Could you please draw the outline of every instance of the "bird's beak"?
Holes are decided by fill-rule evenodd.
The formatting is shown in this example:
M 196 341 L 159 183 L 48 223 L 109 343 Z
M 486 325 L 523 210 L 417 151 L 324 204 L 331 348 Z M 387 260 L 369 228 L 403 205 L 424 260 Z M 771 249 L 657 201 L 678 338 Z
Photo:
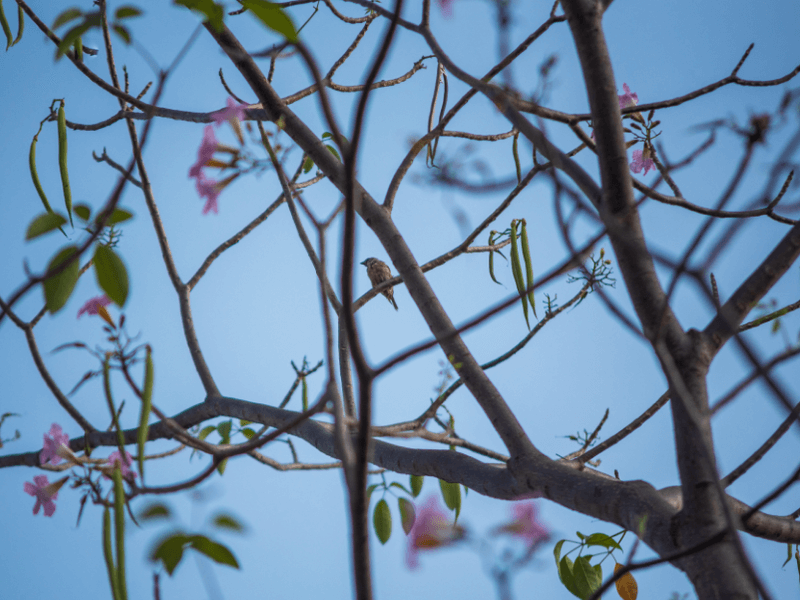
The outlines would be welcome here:
M 366 265 L 367 260 L 363 261 L 359 264 Z

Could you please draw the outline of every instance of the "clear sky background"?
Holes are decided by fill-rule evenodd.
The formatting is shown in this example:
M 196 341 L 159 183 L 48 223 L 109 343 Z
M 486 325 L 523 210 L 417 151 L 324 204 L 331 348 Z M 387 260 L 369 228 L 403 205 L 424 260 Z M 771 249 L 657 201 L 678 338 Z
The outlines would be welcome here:
M 345 489 L 339 471 L 280 473 L 241 456 L 194 492 L 167 498 L 186 528 L 201 530 L 217 511 L 231 512 L 248 525 L 245 536 L 218 535 L 237 555 L 242 571 L 186 559 L 172 578 L 162 577 L 162 597 L 352 598 Z M 318 289 L 310 264 L 284 206 L 213 265 L 192 295 L 195 326 L 208 363 L 223 395 L 278 405 L 295 377 L 289 361 L 324 359 Z M 665 380 L 649 347 L 630 335 L 594 296 L 548 325 L 522 352 L 490 373 L 537 447 L 554 458 L 578 448 L 564 436 L 595 427 L 607 407 L 611 415 L 600 437 L 607 437 L 631 421 L 665 391 Z M 750 43 L 756 45 L 739 76 L 760 81 L 784 76 L 800 62 L 800 5 L 796 1 L 638 2 L 616 0 L 603 20 L 619 89 L 627 82 L 643 103 L 676 97 L 728 76 Z M 0 208 L 0 293 L 5 299 L 25 280 L 25 264 L 38 273 L 63 242 L 58 233 L 26 244 L 24 228 L 42 209 L 28 175 L 28 147 L 53 98 L 66 98 L 68 120 L 97 123 L 118 111 L 118 103 L 84 78 L 67 60 L 53 62 L 53 45 L 27 20 L 23 42 L 0 57 L 3 90 L 0 94 Z M 109 597 L 100 543 L 100 510 L 88 505 L 78 528 L 79 493 L 63 487 L 54 517 L 31 516 L 33 499 L 21 491 L 37 470 L 16 467 L 0 471 L 0 575 L 4 597 L 19 599 Z M 276 199 L 281 192 L 272 172 L 241 178 L 221 194 L 219 215 L 205 215 L 188 173 L 202 136 L 202 125 L 159 119 L 144 155 L 181 278 L 189 279 L 207 254 Z M 202 401 L 204 394 L 183 341 L 177 305 L 140 192 L 129 186 L 120 204 L 137 215 L 125 228 L 119 249 L 131 273 L 131 292 L 125 311 L 129 330 L 153 346 L 156 369 L 155 404 L 171 415 Z M 420 264 L 453 247 L 495 207 L 502 195 L 480 196 L 423 184 L 431 173 L 419 159 L 399 190 L 393 216 Z M 405 542 L 394 503 L 395 531 L 387 545 L 371 544 L 376 598 L 494 597 L 494 588 L 475 549 L 450 549 L 423 556 L 421 569 L 409 572 L 404 563 Z M 436 70 L 432 61 L 401 87 L 374 91 L 359 166 L 359 180 L 380 200 L 412 139 L 424 134 Z M 2 428 L 5 439 L 18 428 L 22 439 L 6 445 L 2 453 L 34 451 L 53 421 L 74 437 L 82 432 L 59 407 L 35 370 L 22 334 L 7 318 L 0 326 L 0 412 L 19 413 Z M 677 161 L 706 138 L 693 126 L 726 117 L 745 125 L 751 115 L 776 109 L 784 92 L 800 82 L 774 87 L 729 87 L 659 114 L 667 157 Z M 232 89 L 252 103 L 254 97 L 204 30 L 164 91 L 162 106 L 205 113 L 223 107 L 227 96 L 216 74 L 221 67 Z M 46 316 L 36 329 L 38 343 L 53 377 L 66 392 L 96 363 L 86 352 L 50 352 L 67 341 L 103 344 L 99 318 L 75 318 L 80 305 L 99 291 L 92 275 L 86 275 L 61 314 Z M 471 254 L 429 273 L 431 283 L 454 322 L 460 323 L 512 293 L 514 280 L 502 259 L 497 261 L 498 287 L 488 276 L 486 255 Z M 661 487 L 678 484 L 670 417 L 665 408 L 625 442 L 602 454 L 601 470 Z M 726 474 L 754 451 L 786 415 L 764 388 L 755 385 L 713 421 L 720 468 Z M 435 10 L 431 28 L 457 64 L 480 76 L 496 62 L 495 18 L 489 1 L 456 0 L 449 18 Z M 552 53 L 558 57 L 545 105 L 567 112 L 587 112 L 587 101 L 567 24 L 553 26 L 514 67 L 514 80 L 525 94 L 536 90 L 539 65 Z M 90 156 L 103 150 L 123 165 L 131 155 L 124 123 L 96 132 L 69 132 L 69 164 L 74 200 L 100 208 L 116 180 L 116 173 Z M 434 349 L 409 361 L 375 385 L 375 424 L 388 424 L 419 415 L 435 394 L 442 354 Z M 405 288 L 397 287 L 398 313 L 379 297 L 357 313 L 366 352 L 373 365 L 430 335 Z M 504 229 L 512 218 L 527 218 L 536 271 L 543 274 L 564 257 L 553 213 L 551 183 L 543 178 L 530 186 L 493 226 Z M 146 15 L 130 22 L 135 40 L 165 68 L 200 21 L 187 11 L 164 1 L 140 3 Z M 713 205 L 744 151 L 739 137 L 722 131 L 715 149 L 677 177 L 685 196 L 699 205 Z M 787 228 L 761 218 L 750 222 L 714 270 L 724 300 L 766 255 Z M 729 492 L 752 503 L 796 469 L 800 443 L 796 428 Z M 695 215 L 649 202 L 641 211 L 651 248 L 677 257 L 703 220 Z M 793 562 L 781 569 L 787 547 L 744 537 L 745 545 L 774 598 L 797 597 L 798 576 Z M 518 308 L 467 334 L 466 342 L 481 362 L 497 357 L 524 337 L 525 324 Z M 302 34 L 325 71 L 340 56 L 358 30 L 331 18 L 323 4 Z M 166 526 L 128 527 L 128 579 L 131 598 L 151 598 L 151 566 L 144 557 Z M 514 583 L 516 597 L 569 598 L 553 566 L 552 543 Z M 732 209 L 746 206 L 758 195 L 773 158 L 798 125 L 796 110 L 756 154 L 750 179 L 733 200 Z M 462 388 L 448 401 L 460 435 L 499 451 L 504 449 L 471 396 Z M 496 179 L 512 177 L 511 140 L 473 146 L 468 156 L 462 140 L 442 139 L 439 158 L 481 158 Z M 540 513 L 556 540 L 597 531 L 613 534 L 618 529 L 540 500 Z M 674 592 L 692 594 L 688 579 L 669 565 L 637 574 L 641 598 L 666 599 Z M 508 505 L 470 492 L 463 504 L 463 522 L 480 535 L 508 518 Z M 37 148 L 40 179 L 56 208 L 61 204 L 55 126 L 47 124 Z M 478 98 L 452 123 L 451 129 L 497 134 L 510 129 L 490 104 Z M 712 400 L 725 394 L 751 368 L 729 347 L 714 361 L 709 380 Z M 148 467 L 151 485 L 180 481 L 201 470 L 207 461 L 186 452 Z M 397 78 L 428 52 L 417 37 L 402 30 L 380 78 Z M 358 83 L 386 24 L 379 19 L 334 80 L 347 86 Z M 679 287 L 674 307 L 684 327 L 704 328 L 713 312 L 690 284 Z M 547 3 L 515 2 L 511 48 L 544 21 L 551 7 Z M 104 427 L 108 418 L 99 383 L 94 380 L 71 398 L 93 424 Z M 305 87 L 311 79 L 297 60 L 280 61 L 273 84 L 283 97 Z M 261 50 L 278 40 L 245 15 L 228 21 L 247 49 Z M 117 66 L 128 65 L 133 94 L 154 76 L 140 53 L 118 44 Z M 326 182 L 309 189 L 304 197 L 318 215 L 326 216 L 340 195 Z M 800 297 L 800 280 L 796 264 L 770 295 L 786 305 Z M 785 337 L 758 330 L 746 335 L 766 358 L 785 348 Z M 325 131 L 314 96 L 291 106 L 319 136 Z M 370 230 L 359 224 L 357 259 L 387 256 Z M 337 115 L 348 132 L 357 95 L 331 93 Z M 773 514 L 788 514 L 799 506 L 797 485 L 767 508 Z M 117 380 L 117 400 L 127 399 L 123 425 L 134 426 L 138 413 L 134 399 Z M 30 2 L 47 24 L 72 3 Z M 778 378 L 798 396 L 798 365 L 789 363 L 776 370 Z M 565 150 L 577 145 L 568 129 L 548 123 L 547 134 Z M 578 291 L 561 279 L 543 290 L 564 302 Z M 43 305 L 37 289 L 16 307 L 28 319 Z M 332 229 L 329 272 L 338 283 L 338 225 Z M 330 462 L 303 442 L 296 442 L 301 461 Z M 265 451 L 280 461 L 292 460 L 286 444 L 276 443 Z M 796 344 L 800 320 L 795 312 L 782 324 Z M 631 314 L 621 280 L 609 296 Z M 296 24 L 306 21 L 313 8 L 304 5 L 290 11 Z M 88 66 L 107 79 L 103 58 L 86 58 Z M 370 285 L 359 266 L 355 291 L 362 294 Z M 450 104 L 466 90 L 451 76 Z M 324 376 L 310 378 L 310 398 L 317 398 Z M 404 17 L 417 20 L 419 3 L 409 2 Z M 348 15 L 361 16 L 364 9 L 335 2 Z M 583 152 L 578 160 L 595 176 L 592 157 Z M 422 499 L 439 489 L 434 480 L 426 479 Z M 293 172 L 302 155 L 294 149 L 286 165 Z M 163 441 L 152 445 L 153 452 L 174 447 Z M 84 45 L 98 47 L 99 35 L 92 34 Z M 795 184 L 784 202 L 799 200 Z M 463 174 L 477 182 L 481 176 L 469 168 Z M 636 558 L 653 557 L 644 547 Z M 288 408 L 299 409 L 299 393 Z M 408 481 L 388 473 L 386 481 Z M 713 229 L 706 249 L 720 234 Z

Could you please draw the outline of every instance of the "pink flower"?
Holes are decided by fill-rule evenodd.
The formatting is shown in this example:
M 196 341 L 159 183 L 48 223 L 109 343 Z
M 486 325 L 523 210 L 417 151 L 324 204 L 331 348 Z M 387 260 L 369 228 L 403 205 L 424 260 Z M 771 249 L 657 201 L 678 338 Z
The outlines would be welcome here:
M 528 546 L 532 546 L 537 543 L 549 539 L 549 530 L 536 519 L 536 505 L 532 502 L 520 502 L 512 505 L 512 511 L 514 515 L 513 521 L 500 528 L 500 531 L 507 532 L 513 535 L 520 537 L 525 540 Z
M 66 479 L 59 483 L 50 484 L 46 475 L 38 475 L 34 477 L 34 483 L 24 482 L 24 491 L 30 495 L 36 497 L 36 502 L 33 509 L 33 514 L 37 515 L 41 507 L 44 506 L 44 515 L 48 517 L 53 515 L 56 508 L 54 500 L 57 500 L 58 490 Z
M 62 429 L 60 425 L 53 423 L 49 432 L 44 434 L 44 439 L 43 448 L 40 454 L 40 464 L 47 464 L 56 465 L 60 463 L 62 459 L 57 453 L 57 449 L 62 445 L 69 446 L 69 436 L 62 433 Z
M 208 179 L 201 173 L 196 182 L 196 189 L 201 198 L 206 196 L 207 200 L 202 212 L 204 215 L 212 211 L 218 214 L 218 207 L 217 203 L 218 197 L 221 191 L 220 182 L 213 179 Z
M 650 158 L 650 154 L 647 148 L 644 150 L 633 150 L 633 159 L 630 165 L 631 171 L 637 174 L 643 171 L 645 176 L 650 169 L 656 169 L 654 161 Z
M 77 314 L 77 318 L 80 318 L 84 313 L 90 315 L 97 315 L 100 313 L 100 309 L 111 304 L 111 300 L 107 296 L 103 295 L 92 298 L 85 303 L 80 309 Z
M 622 109 L 637 105 L 638 105 L 638 96 L 636 93 L 632 93 L 627 83 L 623 83 L 623 88 L 625 93 L 618 96 L 619 108 Z
M 247 104 L 237 104 L 233 99 L 229 97 L 226 102 L 227 106 L 226 108 L 216 112 L 210 116 L 217 126 L 221 125 L 226 121 L 233 124 L 233 121 L 242 121 L 245 117 L 245 112 L 248 106 Z
M 213 126 L 207 125 L 204 129 L 203 137 L 198 152 L 198 157 L 196 163 L 190 168 L 189 175 L 190 178 L 195 177 L 199 178 L 203 176 L 201 169 L 213 158 L 213 155 L 217 149 L 218 143 L 215 137 Z
M 227 100 L 227 108 L 217 112 L 212 115 L 212 119 L 218 126 L 226 122 L 230 124 L 235 133 L 240 144 L 244 146 L 244 139 L 241 126 L 241 121 L 245 116 L 246 104 L 237 104 L 230 96 Z
M 418 552 L 453 544 L 464 536 L 464 529 L 451 523 L 447 515 L 440 507 L 436 496 L 431 496 L 417 513 L 415 522 L 408 535 L 407 562 L 409 568 L 414 569 L 418 567 Z
M 111 453 L 108 458 L 108 468 L 113 469 L 118 465 L 121 471 L 123 479 L 133 480 L 137 475 L 130 467 L 132 463 L 132 456 L 126 450 L 124 460 L 121 456 L 120 452 L 118 450 Z M 105 476 L 110 479 L 111 478 L 107 473 Z
M 447 18 L 452 17 L 452 4 L 454 0 L 438 0 L 439 7 L 443 15 Z

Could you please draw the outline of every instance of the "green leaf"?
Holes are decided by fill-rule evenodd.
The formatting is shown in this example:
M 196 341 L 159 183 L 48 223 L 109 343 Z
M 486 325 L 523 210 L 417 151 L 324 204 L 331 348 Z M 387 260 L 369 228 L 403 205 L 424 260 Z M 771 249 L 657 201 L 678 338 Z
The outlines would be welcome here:
M 98 245 L 95 251 L 93 262 L 96 276 L 98 284 L 108 297 L 120 307 L 124 306 L 127 299 L 129 288 L 127 270 L 122 260 L 110 247 L 102 245 Z
M 394 482 L 390 483 L 389 487 L 395 487 L 402 490 L 406 493 L 410 495 L 412 495 L 411 491 L 410 491 L 404 486 L 398 482 Z
M 220 475 L 223 475 L 227 466 L 228 458 L 225 458 L 225 459 L 221 461 L 217 467 L 217 470 Z
M 341 161 L 341 160 L 340 156 L 336 148 L 329 144 L 324 145 L 335 157 Z
M 410 483 L 411 493 L 413 497 L 417 497 L 420 493 L 423 486 L 424 480 L 424 476 L 418 475 L 410 475 Z
M 140 512 L 138 516 L 139 520 L 145 521 L 162 518 L 171 518 L 171 513 L 167 505 L 159 503 L 154 503 L 149 505 Z
M 621 546 L 611 537 L 602 533 L 593 533 L 584 540 L 587 545 L 601 546 L 607 548 L 613 548 L 622 551 Z
M 32 221 L 27 230 L 25 239 L 30 240 L 54 230 L 65 224 L 67 220 L 63 215 L 54 212 L 52 213 L 48 212 L 38 216 Z
M 189 542 L 189 537 L 182 533 L 178 532 L 163 539 L 154 549 L 150 555 L 150 560 L 154 562 L 161 561 L 167 573 L 171 576 L 182 559 L 185 545 Z
M 249 428 L 245 428 L 241 430 L 241 433 L 245 436 L 247 440 L 251 440 L 254 436 L 255 437 L 256 433 L 253 429 Z
M 439 482 L 442 495 L 445 504 L 450 510 L 454 510 L 456 514 L 456 521 L 460 513 L 461 505 L 461 496 L 459 484 L 455 483 L 446 482 L 440 479 Z
M 231 566 L 237 569 L 239 568 L 238 562 L 232 552 L 224 545 L 211 540 L 205 536 L 199 535 L 194 535 L 189 537 L 190 542 L 190 546 L 202 554 L 220 564 Z
M 602 583 L 603 578 L 602 569 L 602 565 L 599 563 L 591 567 L 595 570 L 597 580 Z
M 371 496 L 375 489 L 381 485 L 382 484 L 373 484 L 369 486 L 368 486 L 366 491 L 367 499 L 366 497 L 367 503 L 369 503 Z
M 212 521 L 213 525 L 220 528 L 238 532 L 243 532 L 245 528 L 239 521 L 232 516 L 227 514 L 217 514 Z
M 410 501 L 404 498 L 398 498 L 398 506 L 401 517 L 401 522 L 404 532 L 408 535 L 413 527 L 416 517 L 415 505 Z
M 211 0 L 174 0 L 174 4 L 183 6 L 205 15 L 206 19 L 213 28 L 218 31 L 222 30 L 223 26 L 224 9 L 223 6 Z
M 567 540 L 563 539 L 556 543 L 556 544 L 553 551 L 555 558 L 557 568 L 558 567 L 560 562 L 560 555 L 561 549 L 563 545 Z
M 239 425 L 242 427 L 244 427 L 254 422 L 250 421 L 249 421 L 245 419 L 239 419 Z
M 77 25 L 66 32 L 62 39 L 62 40 L 58 47 L 56 54 L 56 60 L 59 60 L 73 45 L 80 38 L 89 30 L 94 26 L 85 19 L 81 24 Z
M 111 226 L 121 222 L 127 221 L 133 217 L 132 213 L 124 209 L 116 208 L 106 222 L 104 226 Z M 98 214 L 95 218 L 95 223 L 99 224 L 102 219 L 107 213 L 105 211 Z
M 216 426 L 214 425 L 208 425 L 201 430 L 198 436 L 199 440 L 205 440 L 208 436 L 211 433 L 216 430 Z
M 558 569 L 559 579 L 569 592 L 578 597 L 582 597 L 580 594 L 576 585 L 573 573 L 573 564 L 571 560 L 568 556 L 564 556 L 558 564 Z
M 284 36 L 288 41 L 293 42 L 297 41 L 297 32 L 294 25 L 288 15 L 277 5 L 265 0 L 240 0 L 243 7 L 249 10 L 268 28 Z
M 127 5 L 119 7 L 115 12 L 114 17 L 115 20 L 119 20 L 127 18 L 137 17 L 143 14 L 141 10 L 134 6 Z
M 82 12 L 78 7 L 73 7 L 62 12 L 57 16 L 51 27 L 54 30 L 58 28 L 64 24 L 70 21 L 80 17 L 84 14 Z
M 373 525 L 377 536 L 381 544 L 385 544 L 390 538 L 392 527 L 392 519 L 390 510 L 388 504 L 385 499 L 382 499 L 376 504 L 373 515 Z
M 73 207 L 73 213 L 77 216 L 83 221 L 88 222 L 91 216 L 91 209 L 88 205 L 84 204 L 78 204 Z
M 53 314 L 57 312 L 65 305 L 76 285 L 79 275 L 79 261 L 77 258 L 63 270 L 58 274 L 45 280 L 43 284 L 45 302 L 48 310 Z M 52 270 L 77 254 L 77 248 L 74 246 L 69 246 L 59 251 L 48 265 L 48 271 Z
M 304 161 L 303 166 L 303 173 L 306 174 L 310 172 L 314 166 L 314 162 L 311 158 L 307 156 Z
M 601 586 L 602 582 L 597 573 L 590 563 L 589 558 L 585 556 L 581 556 L 576 559 L 572 568 L 572 572 L 575 584 L 579 597 L 585 599 L 589 597 Z
M 232 427 L 232 420 L 221 422 L 217 427 L 218 432 L 221 437 L 221 444 L 230 444 L 230 434 Z
M 113 24 L 111 28 L 122 40 L 126 45 L 130 45 L 132 40 L 130 32 L 127 27 L 119 24 Z

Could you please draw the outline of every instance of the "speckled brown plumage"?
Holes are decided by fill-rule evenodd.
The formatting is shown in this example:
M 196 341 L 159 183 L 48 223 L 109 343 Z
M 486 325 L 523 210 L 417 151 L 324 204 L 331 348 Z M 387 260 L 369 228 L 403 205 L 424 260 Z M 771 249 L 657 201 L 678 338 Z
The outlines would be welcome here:
M 367 274 L 373 287 L 377 286 L 383 282 L 392 278 L 391 270 L 385 263 L 376 258 L 371 257 L 360 263 L 366 266 L 367 270 Z M 396 310 L 399 310 L 393 296 L 393 286 L 380 292 L 386 297 Z

